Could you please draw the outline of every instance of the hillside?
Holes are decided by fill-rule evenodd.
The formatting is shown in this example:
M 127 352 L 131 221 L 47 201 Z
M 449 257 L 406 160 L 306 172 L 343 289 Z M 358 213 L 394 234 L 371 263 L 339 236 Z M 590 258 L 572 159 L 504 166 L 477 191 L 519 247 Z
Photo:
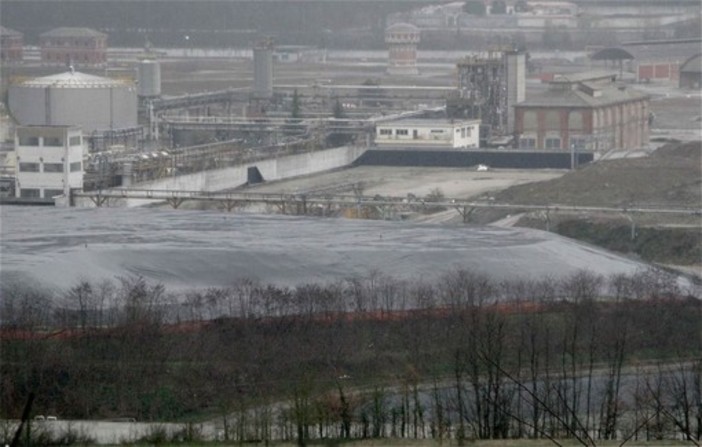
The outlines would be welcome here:
M 556 179 L 527 185 L 511 187 L 495 195 L 495 201 L 509 203 L 627 207 L 635 205 L 642 206 L 664 206 L 672 208 L 689 207 L 699 207 L 702 202 L 702 142 L 697 142 L 668 144 L 655 151 L 650 157 L 612 160 L 596 163 Z
M 584 206 L 662 208 L 687 208 L 700 209 L 702 202 L 702 142 L 672 143 L 659 148 L 651 156 L 642 158 L 609 160 L 593 164 L 559 178 L 541 182 L 511 187 L 495 195 L 495 201 L 508 203 L 580 205 Z M 532 213 L 520 219 L 517 225 L 549 230 L 565 236 L 583 241 L 654 263 L 694 266 L 696 271 L 702 271 L 702 228 L 699 215 L 657 214 L 581 214 L 552 213 L 547 218 L 541 213 Z M 503 217 L 494 212 L 476 213 L 475 222 L 485 223 Z

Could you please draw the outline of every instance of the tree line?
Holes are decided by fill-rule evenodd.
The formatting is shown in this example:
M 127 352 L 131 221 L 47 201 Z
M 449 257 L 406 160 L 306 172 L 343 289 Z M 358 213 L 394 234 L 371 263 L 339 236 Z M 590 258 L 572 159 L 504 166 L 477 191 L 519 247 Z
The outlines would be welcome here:
M 702 437 L 702 307 L 697 290 L 682 290 L 674 276 L 652 269 L 630 275 L 598 276 L 583 270 L 563 279 L 496 281 L 480 273 L 455 269 L 432 281 L 396 279 L 377 272 L 339 282 L 282 287 L 253 280 L 238 280 L 231 287 L 175 292 L 136 276 L 101 282 L 80 281 L 68 290 L 56 292 L 25 284 L 3 284 L 2 297 L 0 418 L 18 418 L 29 392 L 36 395 L 34 407 L 38 413 L 88 419 L 132 417 L 145 421 L 216 419 L 225 440 L 296 440 L 301 446 L 314 439 L 387 438 L 482 439 L 528 438 L 552 440 L 574 439 L 582 445 L 593 446 L 600 440 L 684 438 L 697 444 Z

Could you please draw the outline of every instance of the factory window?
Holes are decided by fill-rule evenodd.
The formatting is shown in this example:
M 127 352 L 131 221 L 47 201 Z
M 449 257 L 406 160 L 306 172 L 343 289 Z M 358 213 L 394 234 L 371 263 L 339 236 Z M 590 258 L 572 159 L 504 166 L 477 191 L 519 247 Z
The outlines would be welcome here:
M 468 128 L 465 128 L 466 132 L 466 137 L 469 137 L 470 138 L 472 134 L 472 130 L 469 126 Z
M 82 163 L 80 162 L 74 162 L 70 164 L 70 171 L 73 172 L 81 171 L 82 169 Z
M 560 149 L 561 147 L 561 140 L 560 138 L 556 138 L 550 137 L 552 138 L 546 138 L 545 141 L 545 148 L 548 149 Z
M 43 171 L 46 173 L 59 173 L 63 172 L 63 164 L 61 163 L 44 163 L 43 166 Z
M 392 129 L 380 129 L 380 135 L 392 135 Z
M 59 147 L 63 145 L 63 142 L 61 138 L 57 137 L 44 137 L 44 146 Z
M 39 138 L 37 137 L 28 137 L 24 136 L 26 137 L 20 137 L 19 140 L 19 145 L 22 146 L 39 146 Z
M 74 137 L 70 137 L 69 144 L 72 146 L 77 146 L 81 145 L 81 137 L 79 136 L 72 136 Z
M 466 136 L 466 130 L 467 129 L 463 128 L 461 130 L 461 138 L 465 138 Z
M 64 194 L 64 191 L 61 189 L 45 189 L 44 192 L 44 198 L 51 198 L 55 196 L 59 196 Z
M 571 137 L 570 140 L 571 148 L 577 150 L 583 150 L 587 148 L 587 139 L 584 137 Z
M 519 147 L 523 149 L 535 149 L 536 147 L 536 139 L 532 137 L 533 138 L 525 137 L 521 137 L 519 143 Z
M 440 134 L 444 133 L 444 130 L 442 129 L 432 129 L 431 128 L 430 133 L 435 134 Z
M 20 163 L 19 164 L 19 171 L 22 172 L 40 172 L 40 167 L 39 163 L 22 162 Z
M 32 188 L 23 188 L 21 189 L 20 190 L 20 197 L 25 198 L 40 198 L 40 189 Z
M 408 135 L 408 129 L 397 129 L 396 131 L 396 135 Z

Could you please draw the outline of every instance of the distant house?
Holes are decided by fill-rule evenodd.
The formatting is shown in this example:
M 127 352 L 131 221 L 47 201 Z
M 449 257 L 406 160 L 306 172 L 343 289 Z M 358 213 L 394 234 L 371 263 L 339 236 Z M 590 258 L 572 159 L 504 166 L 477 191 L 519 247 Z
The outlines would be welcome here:
M 18 63 L 23 61 L 23 34 L 17 31 L 4 27 L 0 27 L 0 62 L 5 63 Z
M 415 147 L 422 148 L 429 148 L 433 147 L 442 149 L 479 148 L 479 136 L 480 120 L 413 119 L 402 119 L 376 125 L 375 143 L 379 146 L 409 148 Z
M 62 27 L 40 34 L 41 62 L 45 65 L 54 65 L 101 66 L 107 63 L 107 35 L 89 28 L 80 28 Z
M 616 83 L 616 75 L 609 73 L 586 73 L 581 75 L 558 76 L 551 81 L 547 91 L 537 95 L 527 96 L 526 100 L 515 105 L 515 132 L 521 149 L 548 150 L 583 150 L 600 151 L 614 148 L 629 149 L 640 148 L 648 145 L 649 123 L 649 100 L 648 96 Z

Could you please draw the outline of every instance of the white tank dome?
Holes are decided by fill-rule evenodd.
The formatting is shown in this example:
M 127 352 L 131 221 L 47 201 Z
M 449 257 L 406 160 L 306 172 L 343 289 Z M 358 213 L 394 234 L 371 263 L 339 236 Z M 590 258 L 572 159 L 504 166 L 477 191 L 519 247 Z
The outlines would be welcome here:
M 106 130 L 129 129 L 137 126 L 137 96 L 136 87 L 132 82 L 117 80 L 73 71 L 36 78 L 12 85 L 8 88 L 8 105 L 15 119 L 22 125 L 64 125 L 79 126 L 87 133 Z
M 36 78 L 22 82 L 20 85 L 27 87 L 31 87 L 44 88 L 48 87 L 61 88 L 106 88 L 123 86 L 128 85 L 123 81 L 88 74 L 77 72 L 73 72 L 69 71 L 64 73 Z

